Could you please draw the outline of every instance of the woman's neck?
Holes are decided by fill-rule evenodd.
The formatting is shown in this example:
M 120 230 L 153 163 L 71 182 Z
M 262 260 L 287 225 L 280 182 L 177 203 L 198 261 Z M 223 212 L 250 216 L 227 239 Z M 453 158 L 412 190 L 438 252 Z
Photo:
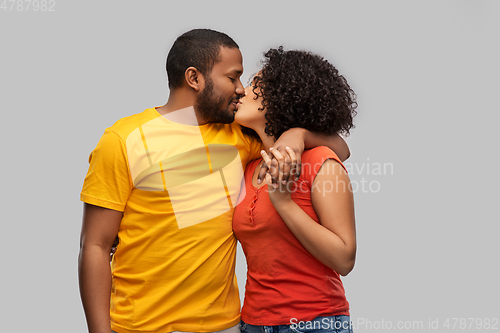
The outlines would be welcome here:
M 265 151 L 268 152 L 269 152 L 269 150 L 274 144 L 276 140 L 275 140 L 274 136 L 268 136 L 265 132 L 265 126 L 258 128 L 254 128 L 254 130 L 259 136 L 261 140 Z

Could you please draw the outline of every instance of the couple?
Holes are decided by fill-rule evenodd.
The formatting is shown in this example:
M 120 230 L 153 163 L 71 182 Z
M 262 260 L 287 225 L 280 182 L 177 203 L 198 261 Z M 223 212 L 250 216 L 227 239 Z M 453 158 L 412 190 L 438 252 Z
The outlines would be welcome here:
M 166 104 L 120 120 L 106 130 L 90 157 L 90 164 L 81 195 L 84 207 L 79 264 L 80 292 L 90 332 L 193 332 L 238 331 L 261 332 L 265 329 L 303 331 L 307 326 L 293 325 L 299 321 L 313 321 L 330 324 L 327 330 L 349 329 L 349 308 L 339 276 L 347 274 L 353 267 L 356 247 L 352 193 L 345 186 L 331 190 L 339 184 L 348 184 L 348 177 L 335 151 L 345 159 L 349 153 L 345 143 L 336 133 L 350 131 L 355 105 L 353 92 L 331 64 L 310 53 L 270 49 L 263 67 L 253 79 L 250 87 L 244 88 L 239 80 L 243 71 L 241 54 L 237 44 L 225 34 L 206 29 L 195 29 L 180 36 L 170 50 L 167 61 L 170 96 Z M 241 242 L 248 261 L 248 278 L 240 325 L 240 304 L 235 274 L 236 236 Z M 120 239 L 109 270 L 109 253 L 117 234 Z M 264 183 L 258 181 L 265 173 L 258 170 L 270 167 Z M 239 196 L 244 167 L 244 192 Z M 286 183 L 290 176 L 299 178 L 294 182 Z

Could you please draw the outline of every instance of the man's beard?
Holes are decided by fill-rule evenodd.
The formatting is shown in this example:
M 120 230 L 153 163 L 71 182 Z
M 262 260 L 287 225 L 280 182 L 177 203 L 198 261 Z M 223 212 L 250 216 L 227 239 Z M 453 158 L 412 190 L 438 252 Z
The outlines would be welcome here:
M 221 123 L 228 124 L 234 122 L 234 113 L 229 113 L 229 105 L 228 101 L 223 100 L 220 96 L 217 100 L 217 98 L 213 92 L 213 85 L 212 80 L 208 79 L 205 87 L 198 97 L 196 102 L 195 109 L 207 122 L 212 123 Z

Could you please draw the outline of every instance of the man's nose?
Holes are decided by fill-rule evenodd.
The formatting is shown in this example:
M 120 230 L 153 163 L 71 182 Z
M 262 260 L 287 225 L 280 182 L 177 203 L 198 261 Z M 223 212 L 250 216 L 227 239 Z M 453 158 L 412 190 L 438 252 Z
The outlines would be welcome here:
M 236 88 L 236 94 L 241 95 L 241 96 L 245 95 L 246 92 L 244 86 L 243 88 L 243 83 L 242 85 L 241 80 L 238 79 L 238 82 Z

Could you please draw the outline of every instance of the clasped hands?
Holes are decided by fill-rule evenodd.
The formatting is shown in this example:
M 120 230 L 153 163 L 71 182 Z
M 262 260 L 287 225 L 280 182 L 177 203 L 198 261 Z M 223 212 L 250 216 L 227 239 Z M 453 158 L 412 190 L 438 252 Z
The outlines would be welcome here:
M 304 150 L 304 138 L 302 129 L 290 129 L 282 134 L 280 137 L 270 149 L 269 153 L 263 150 L 261 152 L 264 163 L 262 163 L 256 183 L 260 184 L 264 181 L 267 183 L 270 194 L 272 200 L 280 198 L 284 199 L 290 197 L 289 190 L 287 184 L 290 181 L 295 181 L 299 179 L 301 172 L 301 156 Z M 273 192 L 278 192 L 282 194 L 275 193 Z

